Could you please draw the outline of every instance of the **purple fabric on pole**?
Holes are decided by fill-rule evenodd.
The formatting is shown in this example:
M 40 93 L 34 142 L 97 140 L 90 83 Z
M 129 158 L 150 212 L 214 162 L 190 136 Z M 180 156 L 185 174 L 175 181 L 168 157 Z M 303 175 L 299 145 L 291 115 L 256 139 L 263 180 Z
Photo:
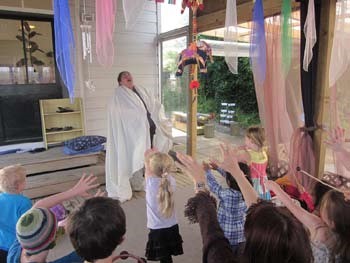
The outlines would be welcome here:
M 62 80 L 68 90 L 69 96 L 72 102 L 74 98 L 75 72 L 74 73 L 75 65 L 75 48 L 74 37 L 72 27 L 69 7 L 68 0 L 54 0 L 54 22 L 55 44 L 55 54 L 57 66 Z
M 254 74 L 254 80 L 259 86 L 263 84 L 265 80 L 266 74 L 266 40 L 265 36 L 264 15 L 264 11 L 263 4 L 262 0 L 256 0 L 254 5 L 252 19 L 253 17 L 250 42 L 251 46 L 250 47 L 250 54 L 252 70 Z

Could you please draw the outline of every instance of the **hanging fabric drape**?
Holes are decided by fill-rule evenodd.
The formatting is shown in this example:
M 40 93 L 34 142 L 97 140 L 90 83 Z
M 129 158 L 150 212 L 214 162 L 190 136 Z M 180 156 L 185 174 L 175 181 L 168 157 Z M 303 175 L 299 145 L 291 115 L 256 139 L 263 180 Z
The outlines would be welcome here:
M 290 153 L 290 170 L 288 174 L 294 185 L 298 185 L 294 178 L 296 177 L 297 179 L 305 189 L 308 193 L 312 193 L 314 185 L 314 180 L 300 172 L 297 172 L 297 167 L 304 171 L 306 171 L 313 176 L 315 173 L 315 159 L 312 140 L 310 136 L 306 130 L 302 128 L 297 128 L 294 132 L 291 140 Z
M 309 0 L 308 5 L 308 10 L 307 15 L 304 26 L 304 32 L 306 40 L 305 47 L 303 62 L 303 69 L 308 72 L 308 68 L 313 56 L 313 48 L 317 40 L 315 16 L 315 9 L 314 0 Z
M 237 49 L 237 45 L 235 45 L 238 41 L 237 15 L 237 11 L 236 0 L 227 0 L 226 7 L 225 27 L 224 36 L 224 48 L 225 60 L 228 67 L 230 71 L 234 74 L 238 74 L 238 64 Z
M 287 75 L 290 68 L 292 52 L 292 25 L 291 10 L 292 12 L 291 4 L 291 0 L 283 0 L 282 9 L 282 61 L 283 71 L 285 76 Z
M 71 102 L 74 98 L 75 72 L 75 48 L 74 37 L 72 28 L 70 12 L 69 7 L 68 0 L 54 0 L 54 23 L 55 31 L 54 29 L 55 37 L 55 56 L 58 70 L 60 74 L 62 80 L 64 84 L 67 88 Z
M 301 76 L 301 84 L 303 104 L 304 109 L 305 125 L 307 127 L 315 127 L 314 118 L 314 101 L 316 81 L 316 77 L 318 61 L 318 52 L 314 53 L 311 62 L 308 67 L 308 71 L 306 71 L 302 68 L 300 72 Z M 307 1 L 300 1 L 300 27 L 301 31 L 306 22 L 308 13 L 309 6 Z M 301 33 L 300 36 L 301 37 L 300 44 L 300 51 L 301 53 L 300 58 L 300 62 L 302 66 L 304 59 L 304 54 L 306 51 L 307 44 L 307 40 L 305 35 Z M 316 34 L 319 30 L 320 12 L 320 5 L 318 2 L 314 5 L 315 11 Z M 316 41 L 314 49 L 316 52 L 318 49 L 318 43 Z
M 264 16 L 264 11 L 263 4 L 262 0 L 256 0 L 253 8 L 252 21 L 251 35 L 250 40 L 250 54 L 252 70 L 254 74 L 254 79 L 255 83 L 262 86 L 265 80 L 266 70 L 266 41 L 265 37 Z
M 127 30 L 131 30 L 135 25 L 140 15 L 143 8 L 146 3 L 146 0 L 131 0 L 133 1 L 127 0 L 123 0 L 123 10 L 126 24 L 126 28 Z
M 278 176 L 281 162 L 288 163 L 290 142 L 293 130 L 303 125 L 302 117 L 303 107 L 302 109 L 300 86 L 300 67 L 299 38 L 293 39 L 292 44 L 291 66 L 288 74 L 284 77 L 282 68 L 281 23 L 280 18 L 275 17 L 266 19 L 266 76 L 263 85 L 259 85 L 256 81 L 256 72 L 254 72 L 255 88 L 258 104 L 260 118 L 263 124 L 269 149 L 269 161 L 272 175 Z
M 333 43 L 330 62 L 329 78 L 330 92 L 330 128 L 333 129 L 338 126 L 339 126 L 345 129 L 345 138 L 349 138 L 350 132 L 350 91 L 349 87 L 350 75 L 350 30 L 348 22 L 349 16 L 350 4 L 350 0 L 341 0 L 337 2 L 335 23 Z M 346 170 L 343 162 L 349 162 L 349 160 L 345 160 L 339 156 L 337 152 L 333 152 L 333 161 L 335 165 L 334 172 L 341 175 L 349 176 L 350 171 Z
M 345 0 L 340 0 L 337 4 L 337 13 L 335 23 L 335 27 L 333 41 L 332 51 L 331 56 L 329 77 L 330 87 L 334 86 L 337 80 L 341 78 L 344 73 L 349 69 L 350 61 L 350 29 L 346 20 L 349 19 L 348 16 L 347 11 L 350 7 L 349 1 Z
M 99 0 L 95 1 L 96 9 L 96 51 L 97 59 L 100 65 L 107 67 L 112 66 L 114 61 L 114 49 L 113 36 L 115 24 L 116 10 L 116 4 L 115 0 Z

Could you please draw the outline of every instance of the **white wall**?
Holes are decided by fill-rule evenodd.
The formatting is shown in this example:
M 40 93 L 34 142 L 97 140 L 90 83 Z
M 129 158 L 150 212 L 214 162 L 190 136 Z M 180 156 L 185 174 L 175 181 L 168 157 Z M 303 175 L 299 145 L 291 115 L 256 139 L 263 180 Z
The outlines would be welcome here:
M 76 74 L 77 78 L 76 85 L 76 96 L 83 98 L 85 113 L 85 126 L 87 135 L 101 135 L 106 136 L 107 118 L 106 105 L 113 94 L 117 83 L 117 76 L 120 71 L 126 70 L 131 72 L 134 77 L 134 81 L 136 85 L 140 85 L 151 90 L 154 94 L 158 95 L 158 59 L 157 36 L 157 14 L 155 1 L 147 1 L 143 11 L 135 27 L 130 31 L 126 30 L 121 0 L 117 1 L 117 16 L 114 36 L 115 50 L 114 63 L 111 68 L 105 68 L 99 65 L 96 58 L 95 45 L 95 22 L 92 23 L 92 37 L 93 63 L 89 64 L 82 60 L 82 47 L 81 43 L 80 18 L 83 7 L 83 1 L 79 1 L 70 0 L 71 12 L 73 27 L 75 31 L 75 35 L 77 55 L 76 59 L 77 63 Z M 86 0 L 86 11 L 90 13 L 95 13 L 94 1 Z M 95 92 L 84 86 L 84 81 L 89 79 L 88 74 L 96 87 Z

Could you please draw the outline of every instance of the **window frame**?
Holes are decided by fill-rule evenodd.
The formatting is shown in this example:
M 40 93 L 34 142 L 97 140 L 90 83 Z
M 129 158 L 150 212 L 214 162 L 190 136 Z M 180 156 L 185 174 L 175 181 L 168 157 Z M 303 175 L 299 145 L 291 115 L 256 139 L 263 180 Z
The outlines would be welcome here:
M 33 21 L 44 22 L 49 22 L 51 26 L 51 31 L 52 35 L 51 36 L 52 42 L 53 54 L 55 54 L 55 46 L 54 23 L 54 16 L 50 14 L 33 13 L 4 10 L 0 10 L 0 19 L 8 19 L 17 20 L 21 23 L 22 31 L 22 38 L 24 33 L 23 26 L 23 22 L 27 20 Z M 25 50 L 25 41 L 23 41 L 23 52 L 26 63 L 25 69 L 26 73 L 26 83 L 16 84 L 0 84 L 0 88 L 4 87 L 15 86 L 27 86 L 48 85 L 50 86 L 55 85 L 61 87 L 59 84 L 60 82 L 59 73 L 57 67 L 55 55 L 53 56 L 53 60 L 55 68 L 55 83 L 29 83 L 28 64 L 27 57 L 27 53 Z M 62 87 L 61 90 L 62 93 Z

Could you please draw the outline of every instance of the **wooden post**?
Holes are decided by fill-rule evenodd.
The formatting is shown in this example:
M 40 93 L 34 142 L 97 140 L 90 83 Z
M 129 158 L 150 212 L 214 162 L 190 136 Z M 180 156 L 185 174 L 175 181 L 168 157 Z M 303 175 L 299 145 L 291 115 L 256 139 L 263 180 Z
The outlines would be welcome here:
M 188 103 L 187 126 L 187 154 L 193 157 L 196 157 L 197 131 L 197 89 L 189 89 L 188 94 Z M 193 6 L 190 10 L 190 39 L 192 43 L 197 41 L 197 6 Z M 189 81 L 197 80 L 197 76 L 198 72 L 197 65 L 192 65 L 190 71 L 190 76 Z
M 320 33 L 318 41 L 319 41 L 318 62 L 316 85 L 315 92 L 315 117 L 317 125 L 322 125 L 329 124 L 330 118 L 330 101 L 329 97 L 330 93 L 329 80 L 329 70 L 331 53 L 332 43 L 334 32 L 336 8 L 336 0 L 320 0 L 321 6 Z M 325 132 L 321 129 L 317 129 L 314 134 L 314 149 L 316 162 L 315 167 L 316 169 L 315 173 L 318 177 L 322 176 L 324 171 L 326 148 L 323 142 L 326 138 Z

